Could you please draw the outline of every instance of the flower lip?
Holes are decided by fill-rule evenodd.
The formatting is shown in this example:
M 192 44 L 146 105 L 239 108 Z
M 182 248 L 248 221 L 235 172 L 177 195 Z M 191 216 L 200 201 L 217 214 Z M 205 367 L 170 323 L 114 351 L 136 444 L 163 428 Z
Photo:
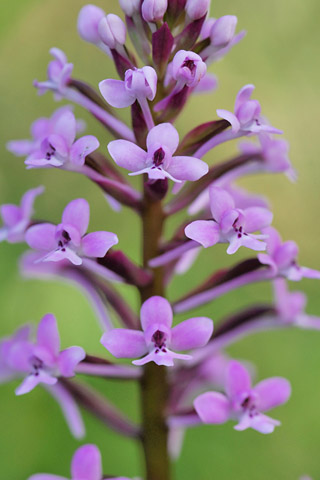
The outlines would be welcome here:
M 153 155 L 153 163 L 155 167 L 158 167 L 162 165 L 165 157 L 165 152 L 161 146 L 160 148 L 155 151 Z

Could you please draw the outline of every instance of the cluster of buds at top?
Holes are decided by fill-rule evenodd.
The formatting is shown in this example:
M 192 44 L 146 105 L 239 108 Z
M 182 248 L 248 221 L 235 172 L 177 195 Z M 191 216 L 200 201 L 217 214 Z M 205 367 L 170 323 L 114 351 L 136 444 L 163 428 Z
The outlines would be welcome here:
M 83 122 L 76 119 L 71 106 L 60 107 L 50 118 L 40 118 L 31 125 L 31 139 L 10 141 L 7 150 L 24 158 L 28 170 L 39 168 L 66 170 L 85 175 L 101 189 L 110 206 L 118 211 L 124 205 L 140 216 L 144 225 L 145 256 L 143 265 L 138 265 L 114 246 L 122 241 L 114 232 L 102 231 L 87 233 L 91 208 L 84 198 L 73 199 L 66 206 L 58 225 L 33 217 L 33 203 L 44 187 L 33 188 L 23 195 L 20 205 L 5 204 L 0 211 L 4 226 L 0 229 L 0 241 L 24 242 L 32 249 L 23 256 L 20 263 L 22 275 L 34 278 L 61 278 L 79 286 L 89 299 L 104 330 L 100 341 L 112 357 L 133 359 L 133 365 L 119 365 L 108 359 L 89 355 L 79 346 L 60 351 L 60 340 L 55 317 L 50 313 L 40 321 L 35 341 L 28 326 L 0 342 L 0 379 L 22 378 L 22 383 L 15 392 L 20 396 L 41 383 L 60 404 L 72 433 L 79 438 L 84 435 L 84 427 L 78 405 L 82 405 L 118 432 L 138 439 L 145 438 L 142 431 L 97 392 L 69 377 L 82 374 L 138 380 L 148 369 L 144 365 L 150 362 L 170 369 L 167 404 L 161 406 L 170 435 L 170 453 L 175 456 L 180 447 L 174 433 L 202 422 L 216 424 L 236 420 L 236 431 L 251 428 L 266 435 L 281 423 L 263 413 L 288 401 L 291 391 L 289 382 L 279 376 L 265 380 L 252 387 L 252 372 L 226 355 L 223 349 L 245 335 L 261 329 L 296 327 L 320 330 L 320 319 L 304 312 L 306 297 L 300 292 L 289 292 L 287 281 L 300 281 L 303 277 L 320 279 L 320 272 L 297 264 L 298 246 L 292 241 L 282 242 L 280 235 L 272 226 L 273 214 L 266 199 L 238 187 L 236 183 L 241 177 L 259 172 L 285 173 L 292 181 L 297 177 L 288 157 L 288 143 L 275 136 L 283 132 L 271 125 L 261 113 L 261 104 L 252 97 L 254 85 L 243 86 L 236 97 L 234 111 L 216 109 L 217 117 L 192 129 L 182 138 L 173 124 L 192 95 L 217 88 L 216 80 L 208 70 L 209 65 L 227 54 L 244 36 L 244 32 L 236 33 L 237 18 L 229 14 L 217 19 L 208 17 L 210 0 L 119 0 L 126 21 L 93 5 L 85 5 L 78 15 L 78 31 L 82 39 L 96 46 L 113 59 L 119 78 L 97 79 L 97 89 L 73 77 L 73 65 L 59 48 L 53 48 L 46 81 L 34 83 L 40 94 L 51 91 L 57 101 L 63 99 L 81 106 L 93 115 L 114 138 L 107 145 L 92 135 L 78 136 L 84 129 Z M 269 305 L 255 305 L 218 322 L 202 316 L 193 317 L 173 326 L 173 314 L 193 309 L 243 286 L 264 281 L 272 282 L 275 300 Z M 191 269 L 201 249 L 215 246 L 220 243 L 227 244 L 227 253 L 234 256 L 242 246 L 254 256 L 237 262 L 229 268 L 210 273 L 209 278 L 170 304 L 162 293 L 175 274 L 181 274 Z M 103 480 L 100 453 L 94 445 L 85 445 L 75 452 L 71 470 L 72 480 Z M 210 154 L 220 144 L 243 137 L 253 137 L 258 142 L 242 141 L 234 158 L 210 165 Z M 143 299 L 140 320 L 123 298 L 116 287 L 121 281 L 138 289 Z M 162 228 L 166 219 L 185 209 L 187 217 L 176 229 L 171 239 L 165 241 Z M 120 121 L 114 109 L 130 107 L 132 126 Z M 143 192 L 134 188 L 125 171 L 142 176 Z M 52 475 L 39 474 L 29 480 L 63 479 Z M 127 46 L 127 33 L 144 65 L 137 61 L 137 55 Z M 116 314 L 123 328 L 116 328 L 110 310 Z

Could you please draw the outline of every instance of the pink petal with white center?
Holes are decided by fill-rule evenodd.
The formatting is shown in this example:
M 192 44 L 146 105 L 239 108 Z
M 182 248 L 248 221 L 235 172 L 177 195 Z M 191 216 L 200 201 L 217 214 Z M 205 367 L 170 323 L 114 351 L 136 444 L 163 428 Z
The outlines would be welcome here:
M 72 201 L 66 206 L 63 212 L 62 217 L 62 224 L 68 224 L 76 228 L 82 237 L 85 234 L 88 228 L 90 215 L 90 210 L 89 203 L 84 199 L 80 198 Z
M 134 330 L 126 329 L 113 329 L 103 334 L 103 335 L 100 341 L 105 348 L 116 358 L 132 358 L 139 357 L 147 353 L 148 350 L 146 344 L 143 332 Z
M 60 352 L 58 360 L 58 365 L 61 375 L 65 377 L 71 377 L 75 375 L 74 370 L 77 365 L 85 358 L 86 354 L 83 348 L 76 346 L 72 346 Z
M 56 319 L 53 314 L 46 314 L 41 320 L 38 326 L 37 333 L 37 345 L 44 348 L 50 352 L 53 357 L 57 357 L 59 353 L 60 349 L 60 337 L 59 333 Z
M 146 168 L 147 153 L 142 149 L 135 144 L 129 141 L 125 140 L 114 140 L 109 143 L 107 148 L 111 156 L 117 165 L 126 169 L 133 172 L 137 172 L 145 168 Z
M 266 243 L 260 240 L 261 237 L 264 238 L 263 236 L 249 234 L 247 235 L 243 234 L 240 239 L 237 233 L 230 238 L 230 244 L 227 250 L 227 254 L 232 254 L 236 253 L 241 246 L 248 248 L 255 251 L 262 251 L 266 249 Z
M 213 330 L 213 321 L 206 317 L 195 317 L 184 321 L 179 324 L 172 329 L 171 336 L 170 347 L 174 350 L 189 350 L 202 347 L 206 345 L 211 337 Z
M 180 180 L 184 180 L 195 181 L 207 174 L 209 169 L 207 163 L 197 158 L 184 156 L 176 156 L 171 159 L 169 164 L 167 168 L 168 173 L 176 179 Z
M 235 208 L 235 204 L 233 198 L 228 192 L 223 189 L 219 187 L 211 186 L 209 190 L 210 207 L 213 219 L 220 223 L 222 217 L 227 211 Z
M 216 244 L 219 242 L 220 236 L 219 227 L 217 223 L 211 220 L 197 220 L 188 225 L 185 229 L 185 235 L 189 238 L 201 244 L 205 249 Z
M 244 228 L 245 232 L 250 233 L 265 228 L 271 224 L 273 217 L 273 213 L 267 209 L 262 207 L 249 207 L 244 210 L 245 221 Z
M 48 253 L 47 255 L 37 261 L 50 262 L 59 262 L 64 260 L 68 260 L 73 264 L 78 266 L 82 264 L 82 260 L 80 256 L 74 251 L 71 248 L 65 247 L 62 249 L 58 249 Z
M 91 444 L 87 444 L 77 449 L 72 459 L 71 468 L 71 473 L 74 480 L 78 479 L 89 480 L 101 480 L 102 476 L 102 470 L 101 455 L 99 449 L 95 445 Z
M 71 148 L 70 153 L 70 159 L 73 164 L 81 166 L 84 165 L 86 157 L 97 149 L 99 148 L 100 144 L 96 137 L 91 135 L 86 136 L 82 137 L 75 142 Z
M 54 133 L 64 138 L 69 148 L 70 148 L 74 141 L 76 136 L 76 120 L 74 115 L 71 110 L 65 110 L 62 115 L 59 116 L 55 123 L 54 128 Z
M 194 406 L 196 411 L 200 418 L 203 423 L 214 424 L 221 424 L 227 422 L 229 419 L 231 411 L 230 407 L 230 403 L 226 396 L 221 393 L 215 392 L 207 392 L 197 397 L 194 401 Z
M 148 134 L 147 139 L 147 148 L 148 152 L 152 152 L 157 149 L 161 146 L 166 146 L 169 150 L 172 155 L 178 147 L 179 143 L 179 135 L 177 131 L 174 126 L 169 123 L 162 123 L 152 128 Z
M 37 250 L 46 251 L 54 250 L 56 247 L 55 232 L 56 234 L 56 226 L 52 224 L 48 223 L 41 223 L 43 224 L 38 224 L 31 227 L 27 230 L 25 239 L 28 245 L 32 248 Z
M 258 397 L 255 403 L 258 410 L 264 412 L 262 411 L 267 411 L 280 405 L 287 402 L 291 394 L 291 386 L 288 380 L 284 378 L 280 377 L 272 377 L 274 378 L 269 378 L 260 382 L 255 386 L 253 390 L 257 395 Z
M 241 127 L 240 123 L 237 117 L 231 112 L 227 110 L 223 109 L 217 109 L 216 113 L 220 118 L 224 119 L 230 123 L 232 128 L 232 132 L 234 133 L 238 133 Z
M 246 368 L 238 362 L 234 361 L 230 361 L 229 366 L 226 377 L 226 392 L 228 396 L 231 400 L 236 400 L 244 394 L 249 393 L 251 388 L 251 380 L 250 375 Z
M 153 361 L 155 363 L 159 366 L 165 366 L 169 367 L 174 366 L 174 359 L 181 360 L 191 360 L 192 358 L 190 355 L 180 354 L 173 352 L 168 349 L 166 351 L 155 349 L 147 355 L 141 359 L 133 361 L 132 363 L 137 366 L 142 366 L 148 363 Z
M 105 100 L 112 106 L 116 108 L 124 108 L 129 106 L 133 104 L 136 100 L 136 96 L 131 93 L 127 91 L 124 81 L 111 79 L 106 79 L 99 83 L 99 88 L 102 95 Z
M 116 234 L 109 232 L 99 231 L 101 232 L 96 232 L 90 233 L 84 236 L 82 240 L 82 251 L 85 256 L 92 257 L 96 257 L 100 258 L 104 257 L 110 248 L 118 243 L 118 238 Z
M 248 428 L 251 428 L 263 434 L 268 434 L 273 433 L 276 426 L 280 426 L 280 422 L 272 418 L 265 415 L 259 413 L 255 415 L 251 418 L 247 416 L 239 422 L 239 424 L 234 427 L 235 430 L 242 431 Z
M 166 328 L 170 328 L 172 324 L 173 316 L 172 309 L 170 303 L 164 298 L 160 296 L 151 297 L 143 303 L 140 313 L 142 329 L 145 331 L 155 325 L 162 325 Z
M 43 383 L 44 383 L 48 385 L 53 385 L 57 383 L 57 378 L 51 376 L 42 370 L 40 370 L 37 376 L 32 374 L 27 376 L 23 381 L 20 386 L 16 387 L 15 394 L 18 396 L 28 393 L 34 389 L 38 384 Z

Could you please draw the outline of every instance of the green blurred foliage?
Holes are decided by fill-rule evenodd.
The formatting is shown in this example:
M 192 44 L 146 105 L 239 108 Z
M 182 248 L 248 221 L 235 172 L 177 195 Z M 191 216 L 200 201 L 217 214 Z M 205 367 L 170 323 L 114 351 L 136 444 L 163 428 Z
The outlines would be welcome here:
M 320 4 L 317 0 L 293 1 L 280 0 L 258 1 L 215 0 L 210 14 L 216 17 L 226 14 L 237 14 L 240 28 L 248 29 L 248 35 L 223 61 L 210 68 L 218 75 L 220 87 L 208 102 L 208 96 L 195 97 L 177 123 L 181 135 L 200 122 L 214 118 L 216 108 L 232 108 L 236 93 L 245 83 L 254 83 L 264 112 L 275 126 L 282 128 L 291 144 L 291 158 L 299 174 L 299 182 L 294 186 L 281 176 L 254 177 L 241 182 L 249 189 L 269 195 L 275 212 L 275 223 L 286 239 L 294 238 L 301 246 L 300 263 L 320 268 L 319 248 L 320 224 L 318 220 L 320 167 L 318 158 L 319 64 L 319 28 Z M 92 46 L 77 37 L 76 17 L 85 0 L 0 0 L 0 74 L 1 139 L 0 202 L 18 202 L 25 189 L 42 184 L 46 185 L 46 194 L 37 200 L 37 217 L 57 221 L 65 204 L 78 196 L 86 196 L 92 207 L 91 228 L 117 231 L 121 248 L 135 259 L 139 259 L 139 221 L 126 210 L 119 214 L 112 213 L 98 189 L 82 177 L 51 170 L 25 171 L 22 160 L 16 159 L 5 150 L 6 140 L 27 137 L 30 123 L 39 116 L 50 115 L 55 106 L 50 94 L 38 98 L 32 86 L 33 78 L 44 79 L 49 47 L 61 47 L 75 65 L 74 75 L 96 86 L 99 80 L 116 75 L 111 62 Z M 288 377 L 293 384 L 293 398 L 273 415 L 284 424 L 268 437 L 252 431 L 234 432 L 231 424 L 215 427 L 203 427 L 188 431 L 181 458 L 175 467 L 176 479 L 201 480 L 296 479 L 306 471 L 315 477 L 320 475 L 318 451 L 320 440 L 319 398 L 320 337 L 316 332 L 284 331 L 256 335 L 243 340 L 229 350 L 233 356 L 253 361 L 257 365 L 258 377 L 281 375 Z M 70 458 L 80 443 L 72 439 L 55 402 L 40 388 L 22 398 L 13 396 L 14 384 L 1 386 L 0 421 L 0 477 L 7 480 L 23 480 L 32 473 L 42 471 L 68 475 Z M 0 335 L 7 335 L 24 322 L 38 322 L 45 312 L 54 312 L 57 316 L 64 346 L 81 344 L 89 353 L 106 354 L 99 342 L 100 332 L 89 305 L 76 289 L 63 284 L 23 280 L 19 276 L 17 261 L 25 247 L 2 244 L 0 251 L 1 312 Z M 90 416 L 85 414 L 87 431 L 86 442 L 94 442 L 101 448 L 105 472 L 133 476 L 141 473 L 141 453 L 135 445 L 106 429 Z M 249 255 L 246 251 L 230 258 L 218 247 L 202 253 L 192 272 L 175 281 L 169 291 L 170 298 L 176 298 L 214 269 Z M 257 285 L 234 293 L 198 310 L 197 314 L 209 314 L 217 323 L 227 314 L 251 303 L 270 299 L 270 286 Z M 94 384 L 131 417 L 137 420 L 139 396 L 135 386 L 112 381 L 96 380 Z M 308 312 L 320 315 L 319 283 L 304 280 L 299 286 L 309 294 Z M 84 112 L 76 108 L 77 115 L 87 121 L 87 131 L 99 137 L 103 152 L 111 137 Z M 207 159 L 211 164 L 235 152 L 235 145 L 218 147 Z M 116 0 L 97 0 L 97 4 L 109 12 L 120 12 Z M 136 308 L 139 302 L 131 289 L 125 288 L 125 295 Z M 128 118 L 127 112 L 120 111 L 122 118 Z

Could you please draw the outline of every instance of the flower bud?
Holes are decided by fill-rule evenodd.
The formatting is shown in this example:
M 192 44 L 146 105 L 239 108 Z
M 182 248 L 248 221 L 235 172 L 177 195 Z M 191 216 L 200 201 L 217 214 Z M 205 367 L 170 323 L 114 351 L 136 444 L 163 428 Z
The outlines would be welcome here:
M 185 8 L 188 16 L 191 20 L 197 20 L 204 16 L 204 15 L 208 12 L 210 4 L 210 0 L 187 0 L 187 3 Z
M 162 19 L 167 9 L 168 4 L 168 0 L 144 0 L 142 4 L 142 15 L 145 21 L 150 22 L 154 22 Z
M 109 14 L 100 20 L 98 27 L 98 31 L 101 39 L 108 47 L 112 49 L 116 48 L 117 44 L 124 45 L 126 40 L 126 27 L 124 23 L 120 17 L 113 14 Z
M 119 0 L 120 5 L 122 9 L 127 16 L 132 17 L 134 13 L 139 11 L 140 5 L 140 0 Z
M 172 62 L 172 77 L 176 80 L 181 82 L 186 86 L 193 87 L 197 86 L 200 81 L 206 73 L 207 68 L 205 63 L 199 55 L 191 51 L 179 50 L 181 51 L 177 52 Z
M 234 36 L 237 23 L 237 16 L 228 15 L 220 18 L 215 21 L 211 29 L 210 37 L 211 39 L 211 44 L 216 47 L 222 48 L 229 44 Z
M 78 18 L 77 26 L 79 34 L 81 38 L 88 42 L 95 44 L 100 43 L 100 38 L 98 30 L 98 26 L 101 19 L 105 16 L 105 12 L 100 8 L 94 5 L 89 4 L 85 6 L 80 10 Z

